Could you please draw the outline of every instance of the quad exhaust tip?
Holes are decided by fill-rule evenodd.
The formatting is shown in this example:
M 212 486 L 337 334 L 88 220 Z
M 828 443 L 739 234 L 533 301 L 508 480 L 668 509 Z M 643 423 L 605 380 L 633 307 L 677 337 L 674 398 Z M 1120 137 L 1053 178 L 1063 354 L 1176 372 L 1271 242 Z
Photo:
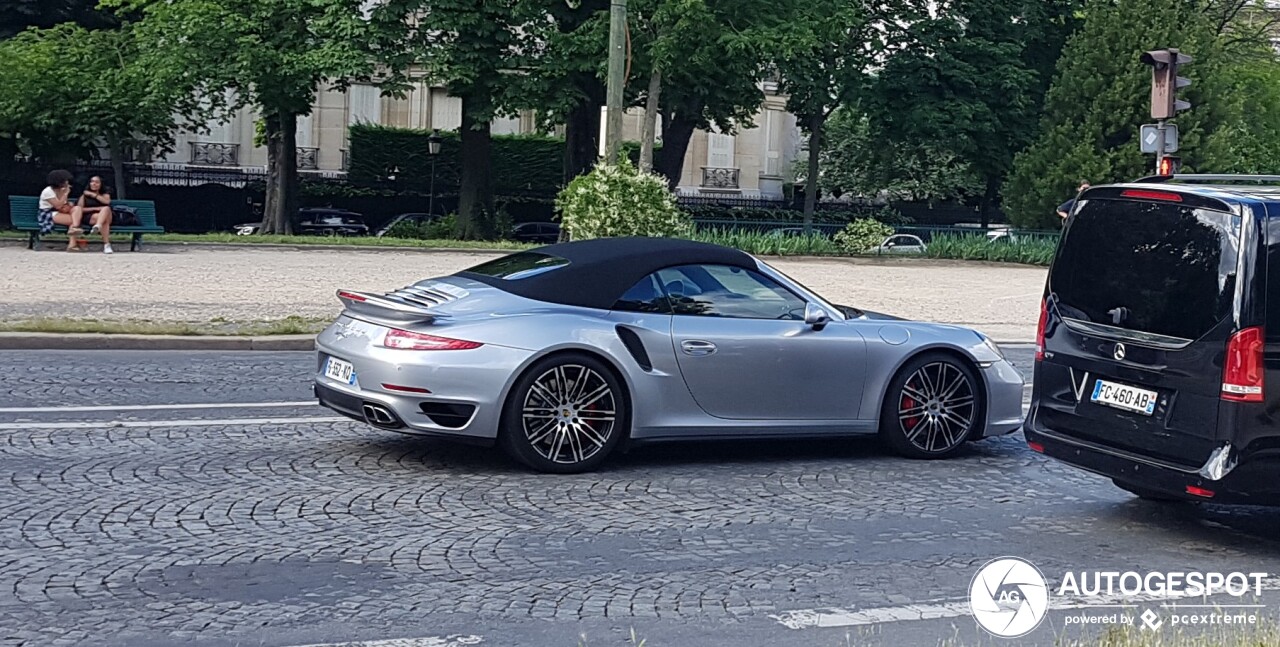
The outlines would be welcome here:
M 399 427 L 403 425 L 396 416 L 390 411 L 384 407 L 376 404 L 364 403 L 362 406 L 362 412 L 366 422 L 372 425 L 384 427 Z

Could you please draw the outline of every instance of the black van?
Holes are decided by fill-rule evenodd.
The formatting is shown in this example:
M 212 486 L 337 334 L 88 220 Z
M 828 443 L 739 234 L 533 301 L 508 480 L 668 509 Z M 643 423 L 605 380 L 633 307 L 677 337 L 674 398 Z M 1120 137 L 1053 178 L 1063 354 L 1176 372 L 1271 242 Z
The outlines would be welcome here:
M 1117 486 L 1144 498 L 1280 505 L 1280 176 L 1178 176 L 1087 189 L 1080 197 L 1069 219 L 1048 277 L 1039 320 L 1031 408 L 1023 428 L 1028 445 L 1035 451 L 1111 478 Z

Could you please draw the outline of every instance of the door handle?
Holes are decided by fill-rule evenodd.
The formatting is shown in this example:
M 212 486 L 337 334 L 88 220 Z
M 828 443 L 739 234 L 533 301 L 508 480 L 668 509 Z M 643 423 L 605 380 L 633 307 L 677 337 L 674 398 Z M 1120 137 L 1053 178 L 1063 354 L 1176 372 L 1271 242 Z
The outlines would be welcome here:
M 682 351 L 687 355 L 696 356 L 704 356 L 712 354 L 716 351 L 716 345 L 710 342 L 702 340 L 684 340 L 681 344 Z

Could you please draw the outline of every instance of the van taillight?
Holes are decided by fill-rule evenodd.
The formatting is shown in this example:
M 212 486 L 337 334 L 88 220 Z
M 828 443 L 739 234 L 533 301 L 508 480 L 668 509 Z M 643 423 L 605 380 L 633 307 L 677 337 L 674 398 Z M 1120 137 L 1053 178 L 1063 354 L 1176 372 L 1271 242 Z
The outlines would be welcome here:
M 1264 348 L 1264 336 L 1262 327 L 1252 327 L 1243 329 L 1234 334 L 1228 342 L 1225 356 L 1221 397 L 1225 400 L 1244 402 L 1263 402 Z
M 1047 324 L 1048 315 L 1047 304 L 1047 299 L 1042 299 L 1042 301 L 1038 323 L 1035 346 L 1035 353 L 1034 357 L 1035 361 L 1040 361 L 1044 359 L 1045 337 L 1045 331 Z

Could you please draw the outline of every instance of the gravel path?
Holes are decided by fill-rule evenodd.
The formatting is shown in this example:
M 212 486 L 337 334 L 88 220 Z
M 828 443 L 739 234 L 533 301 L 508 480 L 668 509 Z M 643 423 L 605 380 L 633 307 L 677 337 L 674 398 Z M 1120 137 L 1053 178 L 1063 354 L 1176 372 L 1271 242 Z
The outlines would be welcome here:
M 339 287 L 377 291 L 395 289 L 425 277 L 448 274 L 493 257 L 495 253 L 273 248 L 269 249 L 219 248 L 153 245 L 144 253 L 121 252 L 109 257 L 98 253 L 70 254 L 46 249 L 35 253 L 15 245 L 1 245 L 0 250 L 0 295 L 0 322 L 45 317 L 202 322 L 219 318 L 234 321 L 272 320 L 287 316 L 330 317 L 339 310 L 333 291 Z M 903 316 L 973 326 L 998 340 L 1029 341 L 1034 337 L 1039 298 L 1045 278 L 1045 269 L 1010 265 L 908 259 L 770 259 L 770 264 L 835 302 Z

